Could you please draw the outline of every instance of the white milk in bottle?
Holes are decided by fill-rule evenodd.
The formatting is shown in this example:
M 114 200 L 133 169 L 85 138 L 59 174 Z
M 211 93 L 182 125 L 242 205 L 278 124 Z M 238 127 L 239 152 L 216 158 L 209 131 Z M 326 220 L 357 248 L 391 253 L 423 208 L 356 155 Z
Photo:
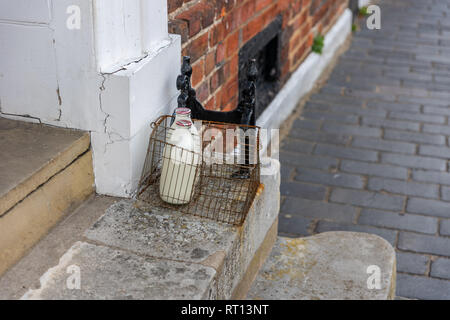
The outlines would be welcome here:
M 201 154 L 201 144 L 200 135 L 197 128 L 191 118 L 191 108 L 181 107 L 180 108 L 176 108 L 174 113 L 175 117 L 174 122 L 172 126 L 175 126 L 176 121 L 182 120 L 186 120 L 191 121 L 192 125 L 190 129 L 192 136 L 193 134 L 194 142 L 194 152 L 198 154 Z M 197 176 L 201 175 L 200 174 L 200 170 L 197 171 Z
M 200 161 L 199 154 L 195 152 L 196 146 L 195 138 L 191 132 L 192 122 L 189 120 L 177 120 L 170 129 L 167 144 L 164 149 L 163 156 L 163 161 L 160 182 L 160 196 L 166 202 L 173 204 L 184 204 L 189 203 L 191 199 L 196 178 L 196 172 Z

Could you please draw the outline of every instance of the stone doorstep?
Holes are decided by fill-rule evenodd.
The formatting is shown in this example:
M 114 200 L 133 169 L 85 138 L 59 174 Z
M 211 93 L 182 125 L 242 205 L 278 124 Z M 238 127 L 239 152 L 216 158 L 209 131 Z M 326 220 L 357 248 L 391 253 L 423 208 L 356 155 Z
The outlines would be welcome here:
M 48 233 L 50 229 L 94 192 L 94 181 L 92 165 L 92 153 L 88 151 L 63 170 L 52 177 L 44 184 L 35 190 L 16 205 L 0 218 L 0 276 L 18 261 L 43 237 Z
M 41 278 L 41 288 L 31 289 L 22 297 L 26 299 L 111 299 L 120 298 L 143 299 L 226 299 L 244 297 L 259 268 L 269 253 L 275 240 L 280 202 L 279 190 L 280 178 L 278 161 L 270 159 L 267 163 L 275 174 L 260 176 L 264 186 L 263 191 L 258 194 L 243 225 L 238 227 L 158 208 L 139 209 L 135 200 L 122 200 L 109 207 L 104 215 L 85 232 L 83 240 L 74 244 L 61 258 L 58 265 L 48 270 Z M 81 290 L 68 290 L 66 283 L 69 276 L 67 268 L 73 265 L 79 267 L 81 278 Z
M 395 252 L 391 245 L 385 240 L 375 235 L 362 233 L 344 232 L 327 232 L 305 238 L 298 238 L 294 239 L 279 237 L 269 257 L 261 269 L 248 294 L 247 299 L 260 299 L 269 300 L 274 299 L 295 300 L 390 300 L 395 298 L 396 261 Z M 375 273 L 367 269 L 370 266 L 378 266 L 380 273 L 380 288 L 368 289 L 369 277 Z
M 0 147 L 1 151 L 0 156 L 0 276 L 21 258 L 63 217 L 74 208 L 81 204 L 88 196 L 94 192 L 94 182 L 89 134 L 85 132 L 0 118 Z
M 70 164 L 77 158 L 88 150 L 90 145 L 90 139 L 89 134 L 85 132 L 42 125 L 0 118 L 0 131 L 2 135 L 0 142 L 0 176 L 0 217 L 52 177 Z

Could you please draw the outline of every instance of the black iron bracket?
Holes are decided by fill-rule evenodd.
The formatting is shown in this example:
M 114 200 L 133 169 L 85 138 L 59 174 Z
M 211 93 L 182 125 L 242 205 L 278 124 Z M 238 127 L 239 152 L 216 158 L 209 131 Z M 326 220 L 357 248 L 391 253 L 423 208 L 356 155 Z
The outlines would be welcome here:
M 237 106 L 234 110 L 225 112 L 220 111 L 206 110 L 196 98 L 196 91 L 192 88 L 191 84 L 192 68 L 190 64 L 190 57 L 184 55 L 181 70 L 181 75 L 178 76 L 176 83 L 177 89 L 181 91 L 180 95 L 178 97 L 178 107 L 186 107 L 191 109 L 191 114 L 192 118 L 200 120 L 223 122 L 248 125 L 255 125 L 256 121 L 255 116 L 256 94 L 256 82 L 257 74 L 256 61 L 251 59 L 247 68 L 247 81 L 242 92 L 242 97 Z
M 358 0 L 350 0 L 349 3 L 349 7 L 353 14 L 353 21 L 355 21 L 355 20 L 358 15 L 359 9 Z

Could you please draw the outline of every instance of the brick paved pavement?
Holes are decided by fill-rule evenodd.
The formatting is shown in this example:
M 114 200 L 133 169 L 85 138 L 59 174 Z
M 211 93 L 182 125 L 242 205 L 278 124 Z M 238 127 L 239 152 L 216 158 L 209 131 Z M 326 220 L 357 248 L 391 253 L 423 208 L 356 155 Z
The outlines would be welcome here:
M 307 102 L 300 118 L 296 119 L 288 136 L 283 140 L 280 155 L 282 166 L 282 202 L 279 230 L 282 235 L 303 236 L 325 231 L 342 230 L 375 233 L 389 241 L 397 250 L 398 267 L 397 296 L 424 299 L 450 299 L 450 173 L 448 160 L 450 156 L 450 0 L 386 0 L 381 3 L 382 27 L 381 31 L 361 30 L 356 32 L 350 49 L 344 54 L 324 87 Z

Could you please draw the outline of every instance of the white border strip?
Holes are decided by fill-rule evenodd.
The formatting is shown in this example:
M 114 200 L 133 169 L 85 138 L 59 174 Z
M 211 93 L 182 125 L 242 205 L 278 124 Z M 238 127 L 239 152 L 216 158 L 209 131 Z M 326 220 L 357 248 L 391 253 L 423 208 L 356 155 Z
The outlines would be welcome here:
M 369 5 L 371 1 L 372 0 L 358 0 L 358 4 L 359 8 L 361 8 Z
M 291 114 L 299 102 L 312 88 L 324 70 L 332 60 L 337 51 L 351 33 L 352 13 L 350 9 L 346 9 L 334 25 L 325 36 L 325 40 L 323 52 L 321 55 L 312 52 L 292 75 L 271 103 L 257 120 L 257 125 L 263 128 L 279 128 L 282 124 Z

